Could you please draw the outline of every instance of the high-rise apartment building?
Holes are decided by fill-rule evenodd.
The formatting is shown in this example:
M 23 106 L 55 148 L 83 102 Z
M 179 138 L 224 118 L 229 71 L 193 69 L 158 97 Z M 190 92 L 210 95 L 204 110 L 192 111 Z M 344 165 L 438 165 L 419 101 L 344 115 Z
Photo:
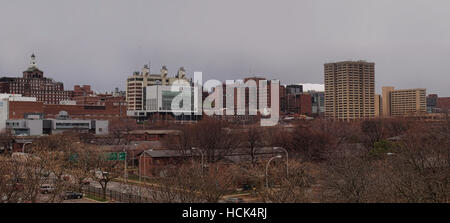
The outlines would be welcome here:
M 374 116 L 377 117 L 383 116 L 382 115 L 382 99 L 381 95 L 377 94 L 375 96 L 375 112 Z
M 387 117 L 391 115 L 391 106 L 390 101 L 391 103 L 391 97 L 390 92 L 394 91 L 395 88 L 391 86 L 384 86 L 386 87 L 382 87 L 382 107 L 383 105 L 382 116 L 383 116 Z
M 344 62 L 328 63 L 324 65 L 325 81 L 325 117 L 330 119 L 349 120 L 364 118 L 373 118 L 375 115 L 375 84 L 374 80 L 375 70 L 375 64 L 370 62 L 362 61 L 346 61 Z
M 397 116 L 418 115 L 427 113 L 426 89 L 421 88 L 409 89 L 396 90 L 392 87 L 382 87 L 383 95 L 383 116 Z
M 160 74 L 150 74 L 150 67 L 147 65 L 145 65 L 141 72 L 135 72 L 132 76 L 127 79 L 127 86 L 126 99 L 128 106 L 128 110 L 135 110 L 133 111 L 145 110 L 145 91 L 147 86 L 160 85 L 170 85 L 177 80 L 185 80 L 189 82 L 191 81 L 185 77 L 185 73 L 186 75 L 185 69 L 182 67 L 179 69 L 175 77 L 168 77 L 168 71 L 166 66 L 163 66 L 160 71 Z

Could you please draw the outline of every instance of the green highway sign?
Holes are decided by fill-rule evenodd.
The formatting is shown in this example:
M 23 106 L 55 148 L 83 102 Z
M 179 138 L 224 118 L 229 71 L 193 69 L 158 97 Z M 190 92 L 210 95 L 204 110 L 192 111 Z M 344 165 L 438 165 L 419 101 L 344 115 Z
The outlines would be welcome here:
M 71 154 L 69 158 L 70 161 L 77 161 L 78 159 L 78 154 L 74 153 L 75 154 Z
M 124 152 L 118 152 L 120 153 L 114 152 L 112 152 L 107 155 L 107 159 L 110 161 L 125 161 L 126 159 L 126 153 Z
M 126 160 L 126 152 L 120 152 L 119 155 L 119 160 L 124 161 Z

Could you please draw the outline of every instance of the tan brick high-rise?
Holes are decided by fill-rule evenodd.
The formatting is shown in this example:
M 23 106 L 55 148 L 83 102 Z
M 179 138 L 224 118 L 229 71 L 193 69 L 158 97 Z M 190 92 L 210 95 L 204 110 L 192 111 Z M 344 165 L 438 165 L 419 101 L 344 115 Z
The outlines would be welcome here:
M 375 114 L 375 84 L 374 80 L 375 68 L 375 64 L 370 62 L 362 61 L 344 61 L 346 62 L 328 63 L 324 65 L 325 81 L 325 117 L 331 119 L 350 120 L 364 118 L 373 118 Z
M 395 90 L 394 87 L 382 87 L 383 95 L 383 111 L 383 116 L 397 116 L 420 115 L 425 114 L 427 110 L 426 103 L 426 89 L 422 88 L 409 89 Z

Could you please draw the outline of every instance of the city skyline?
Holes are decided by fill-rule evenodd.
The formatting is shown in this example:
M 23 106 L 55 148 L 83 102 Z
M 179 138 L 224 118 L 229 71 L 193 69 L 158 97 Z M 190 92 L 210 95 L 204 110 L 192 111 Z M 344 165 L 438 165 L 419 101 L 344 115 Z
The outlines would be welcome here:
M 432 5 L 425 1 L 339 1 L 286 1 L 282 4 L 258 1 L 258 7 L 254 8 L 256 1 L 208 3 L 197 1 L 167 3 L 156 1 L 130 1 L 120 3 L 116 1 L 81 1 L 65 3 L 54 1 L 17 1 L 6 4 L 0 9 L 0 23 L 4 29 L 0 35 L 2 42 L 0 46 L 0 76 L 19 76 L 28 63 L 30 53 L 37 53 L 39 66 L 48 76 L 72 86 L 78 84 L 91 84 L 95 90 L 110 91 L 116 87 L 125 88 L 125 79 L 144 64 L 151 62 L 153 71 L 158 71 L 162 65 L 167 65 L 171 75 L 175 74 L 179 66 L 184 66 L 190 78 L 194 71 L 202 71 L 206 79 L 240 79 L 252 74 L 272 79 L 279 79 L 284 83 L 323 83 L 322 64 L 329 62 L 364 59 L 376 63 L 376 92 L 380 94 L 382 86 L 395 86 L 400 89 L 413 88 L 427 88 L 429 92 L 450 97 L 450 90 L 446 85 L 446 62 L 450 55 L 450 33 L 444 23 L 448 18 L 450 2 L 434 0 Z

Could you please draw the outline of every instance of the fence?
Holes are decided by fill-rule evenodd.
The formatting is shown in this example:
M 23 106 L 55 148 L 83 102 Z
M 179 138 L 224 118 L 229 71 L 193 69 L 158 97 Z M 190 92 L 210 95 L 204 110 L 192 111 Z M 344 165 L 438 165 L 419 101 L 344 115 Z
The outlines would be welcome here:
M 130 193 L 125 193 L 111 190 L 107 189 L 105 198 L 110 201 L 114 202 L 127 203 L 150 203 L 150 200 L 146 197 L 141 196 Z M 104 197 L 103 196 L 103 189 L 95 187 L 90 185 L 87 185 L 83 187 L 83 193 L 92 197 L 96 199 L 100 199 L 101 201 Z

